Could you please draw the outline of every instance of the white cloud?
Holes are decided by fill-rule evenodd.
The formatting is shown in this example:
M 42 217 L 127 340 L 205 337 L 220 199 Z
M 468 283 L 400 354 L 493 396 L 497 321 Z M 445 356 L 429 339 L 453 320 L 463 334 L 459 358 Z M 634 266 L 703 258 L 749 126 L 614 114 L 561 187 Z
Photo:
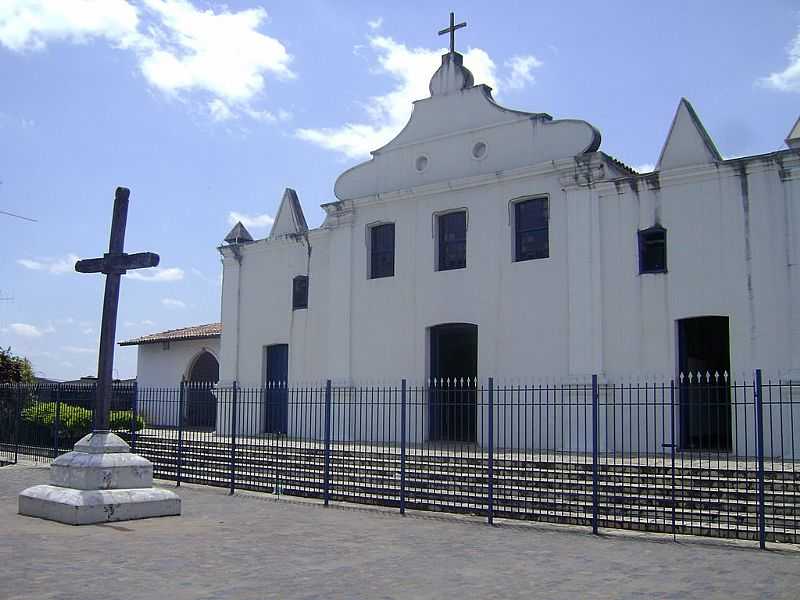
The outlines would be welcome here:
M 634 167 L 634 171 L 635 170 L 640 173 L 647 173 L 651 172 L 655 170 L 655 165 L 650 163 L 645 163 Z
M 274 223 L 274 217 L 266 213 L 258 215 L 248 215 L 233 211 L 228 214 L 228 220 L 229 224 L 234 225 L 238 222 L 241 222 L 245 227 L 252 228 L 262 228 L 270 226 Z
M 81 347 L 68 345 L 66 346 L 62 346 L 61 350 L 65 352 L 77 354 L 94 354 L 97 352 L 97 348 Z
M 101 39 L 118 48 L 128 49 L 135 53 L 141 73 L 149 84 L 170 96 L 198 92 L 206 96 L 210 116 L 217 121 L 253 111 L 251 104 L 264 92 L 266 76 L 289 80 L 295 76 L 289 67 L 292 58 L 280 41 L 259 31 L 267 18 L 267 12 L 260 7 L 231 12 L 224 4 L 215 9 L 200 9 L 188 0 L 4 0 L 0 5 L 0 44 L 18 52 L 43 50 L 49 42 L 84 43 L 93 39 Z
M 511 70 L 510 74 L 505 82 L 505 86 L 510 89 L 522 89 L 528 84 L 533 84 L 535 80 L 531 72 L 535 68 L 542 66 L 543 62 L 531 55 L 515 56 L 505 62 L 505 66 Z
M 174 309 L 185 309 L 187 305 L 182 301 L 177 299 L 171 298 L 163 298 L 161 301 L 162 305 L 167 308 Z
M 74 272 L 74 265 L 80 258 L 74 254 L 69 254 L 64 257 L 58 258 L 18 259 L 17 263 L 26 268 L 32 270 L 37 270 L 46 271 L 52 274 L 61 274 L 70 272 Z
M 174 267 L 166 268 L 156 267 L 151 269 L 130 271 L 125 275 L 131 279 L 152 282 L 170 282 L 184 279 L 184 270 Z
M 791 43 L 788 50 L 789 60 L 789 65 L 782 71 L 773 73 L 759 81 L 763 84 L 781 91 L 791 91 L 800 92 L 800 31 Z
M 370 48 L 375 54 L 377 62 L 374 73 L 388 75 L 394 80 L 394 87 L 386 94 L 369 98 L 363 105 L 365 113 L 363 120 L 329 128 L 299 128 L 294 132 L 297 137 L 326 149 L 336 151 L 351 159 L 366 158 L 370 152 L 386 144 L 401 130 L 408 120 L 412 107 L 412 102 L 429 96 L 428 85 L 433 74 L 441 63 L 441 59 L 444 49 L 410 48 L 388 36 L 374 35 L 368 38 Z M 509 60 L 505 65 L 511 71 L 507 79 L 497 77 L 495 61 L 481 48 L 470 48 L 464 55 L 464 64 L 473 74 L 475 82 L 489 85 L 498 94 L 502 88 L 518 89 L 533 81 L 532 69 L 542 64 L 533 56 L 517 56 Z
M 81 330 L 84 335 L 90 335 L 94 333 L 94 329 L 92 328 L 85 328 Z
M 222 121 L 230 119 L 234 117 L 234 114 L 225 102 L 218 98 L 216 98 L 208 103 L 209 112 L 213 120 L 218 121 Z
M 222 275 L 221 270 L 218 277 L 210 277 L 200 270 L 196 268 L 192 268 L 191 271 L 193 274 L 204 282 L 216 285 L 221 285 L 221 277 Z
M 166 91 L 198 88 L 210 91 L 216 96 L 233 102 L 248 101 L 263 90 L 265 72 L 283 78 L 295 77 L 288 65 L 291 59 L 284 46 L 277 40 L 259 32 L 258 28 L 267 17 L 266 11 L 259 7 L 232 13 L 226 10 L 216 13 L 211 9 L 199 10 L 186 0 L 143 0 L 145 6 L 156 14 L 162 25 L 152 36 L 160 46 L 142 61 L 141 70 L 151 83 Z
M 137 43 L 139 18 L 135 7 L 125 0 L 4 0 L 0 5 L 0 43 L 14 51 L 41 50 L 51 41 L 65 41 L 82 44 L 96 37 L 105 38 L 115 46 L 124 47 Z
M 373 20 L 369 20 L 367 23 L 370 28 L 370 29 L 375 30 L 379 29 L 382 26 L 383 22 L 383 17 L 379 17 Z
M 150 326 L 154 325 L 154 322 L 148 319 L 146 319 L 139 322 L 129 321 L 124 321 L 124 327 L 129 328 L 144 326 Z
M 34 325 L 23 323 L 13 323 L 9 325 L 9 329 L 18 336 L 32 338 L 42 337 L 45 332 Z

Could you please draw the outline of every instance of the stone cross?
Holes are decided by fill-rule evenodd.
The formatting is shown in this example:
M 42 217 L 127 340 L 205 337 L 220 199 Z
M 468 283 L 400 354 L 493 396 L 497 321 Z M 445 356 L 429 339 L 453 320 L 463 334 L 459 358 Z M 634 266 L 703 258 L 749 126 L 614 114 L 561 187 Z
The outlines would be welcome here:
M 109 430 L 109 415 L 113 376 L 113 358 L 121 276 L 129 269 L 156 267 L 160 260 L 158 254 L 147 252 L 127 255 L 123 250 L 130 190 L 119 186 L 116 190 L 109 246 L 109 251 L 100 258 L 80 260 L 75 263 L 75 271 L 82 273 L 102 273 L 106 275 L 98 364 L 98 378 L 96 391 L 94 432 L 104 432 Z
M 466 27 L 467 23 L 463 22 L 455 25 L 455 20 L 454 13 L 450 11 L 450 25 L 449 27 L 439 31 L 438 35 L 450 34 L 450 52 L 451 54 L 455 53 L 455 30 Z

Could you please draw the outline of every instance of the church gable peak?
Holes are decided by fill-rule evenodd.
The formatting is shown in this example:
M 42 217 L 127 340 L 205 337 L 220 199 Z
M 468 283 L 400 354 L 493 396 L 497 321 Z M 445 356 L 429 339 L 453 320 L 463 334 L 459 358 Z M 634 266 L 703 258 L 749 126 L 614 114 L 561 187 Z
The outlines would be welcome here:
M 786 139 L 786 143 L 790 148 L 795 149 L 800 149 L 800 118 L 798 118 Z
M 283 195 L 281 203 L 270 233 L 270 238 L 286 235 L 304 233 L 308 231 L 308 227 L 299 199 L 295 190 L 291 188 L 286 188 Z
M 251 242 L 253 241 L 251 234 L 241 222 L 237 222 L 236 224 L 226 236 L 223 240 L 229 244 L 237 244 Z
M 600 133 L 587 122 L 573 119 L 554 120 L 547 113 L 533 113 L 505 108 L 494 101 L 489 85 L 475 84 L 472 73 L 463 64 L 463 56 L 455 51 L 455 33 L 467 23 L 456 23 L 454 14 L 450 12 L 450 26 L 439 31 L 439 35 L 449 34 L 450 46 L 429 83 L 430 97 L 415 101 L 409 121 L 395 137 L 382 147 L 372 152 L 372 159 L 345 171 L 336 181 L 334 192 L 338 200 L 352 200 L 447 181 L 501 172 L 562 159 L 569 159 L 596 151 L 600 144 Z
M 665 170 L 699 164 L 707 164 L 721 161 L 722 157 L 691 104 L 687 99 L 682 98 L 675 113 L 668 136 L 662 150 L 655 170 Z

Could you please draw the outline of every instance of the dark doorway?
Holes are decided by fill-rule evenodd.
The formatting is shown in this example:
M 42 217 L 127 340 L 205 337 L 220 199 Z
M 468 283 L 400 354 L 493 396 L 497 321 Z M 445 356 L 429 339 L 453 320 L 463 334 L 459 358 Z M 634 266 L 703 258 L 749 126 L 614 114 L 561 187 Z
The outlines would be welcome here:
M 195 360 L 190 370 L 186 386 L 186 424 L 191 427 L 204 428 L 214 428 L 216 424 L 217 404 L 212 389 L 219 379 L 219 365 L 217 359 L 207 351 L 203 351 Z
M 264 433 L 286 434 L 288 417 L 288 344 L 277 344 L 265 347 L 265 370 L 264 378 L 265 384 L 265 410 Z
M 709 316 L 678 320 L 678 337 L 680 381 L 680 422 L 681 428 L 680 443 L 681 449 L 696 450 L 728 451 L 731 446 L 731 419 L 730 390 L 726 376 L 730 373 L 729 322 L 728 317 Z
M 477 438 L 476 424 L 477 418 L 477 396 L 476 389 L 478 346 L 478 326 L 458 323 L 435 326 L 430 328 L 430 372 L 431 376 L 430 405 L 430 438 L 434 440 L 475 442 Z

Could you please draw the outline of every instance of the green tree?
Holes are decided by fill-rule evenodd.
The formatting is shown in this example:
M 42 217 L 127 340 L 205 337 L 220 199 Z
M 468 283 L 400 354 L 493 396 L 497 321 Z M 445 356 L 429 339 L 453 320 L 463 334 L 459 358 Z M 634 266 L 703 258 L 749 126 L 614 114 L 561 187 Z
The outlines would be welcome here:
M 0 384 L 11 383 L 34 383 L 34 375 L 32 366 L 29 360 L 26 358 L 14 355 L 10 347 L 7 349 L 0 348 Z

